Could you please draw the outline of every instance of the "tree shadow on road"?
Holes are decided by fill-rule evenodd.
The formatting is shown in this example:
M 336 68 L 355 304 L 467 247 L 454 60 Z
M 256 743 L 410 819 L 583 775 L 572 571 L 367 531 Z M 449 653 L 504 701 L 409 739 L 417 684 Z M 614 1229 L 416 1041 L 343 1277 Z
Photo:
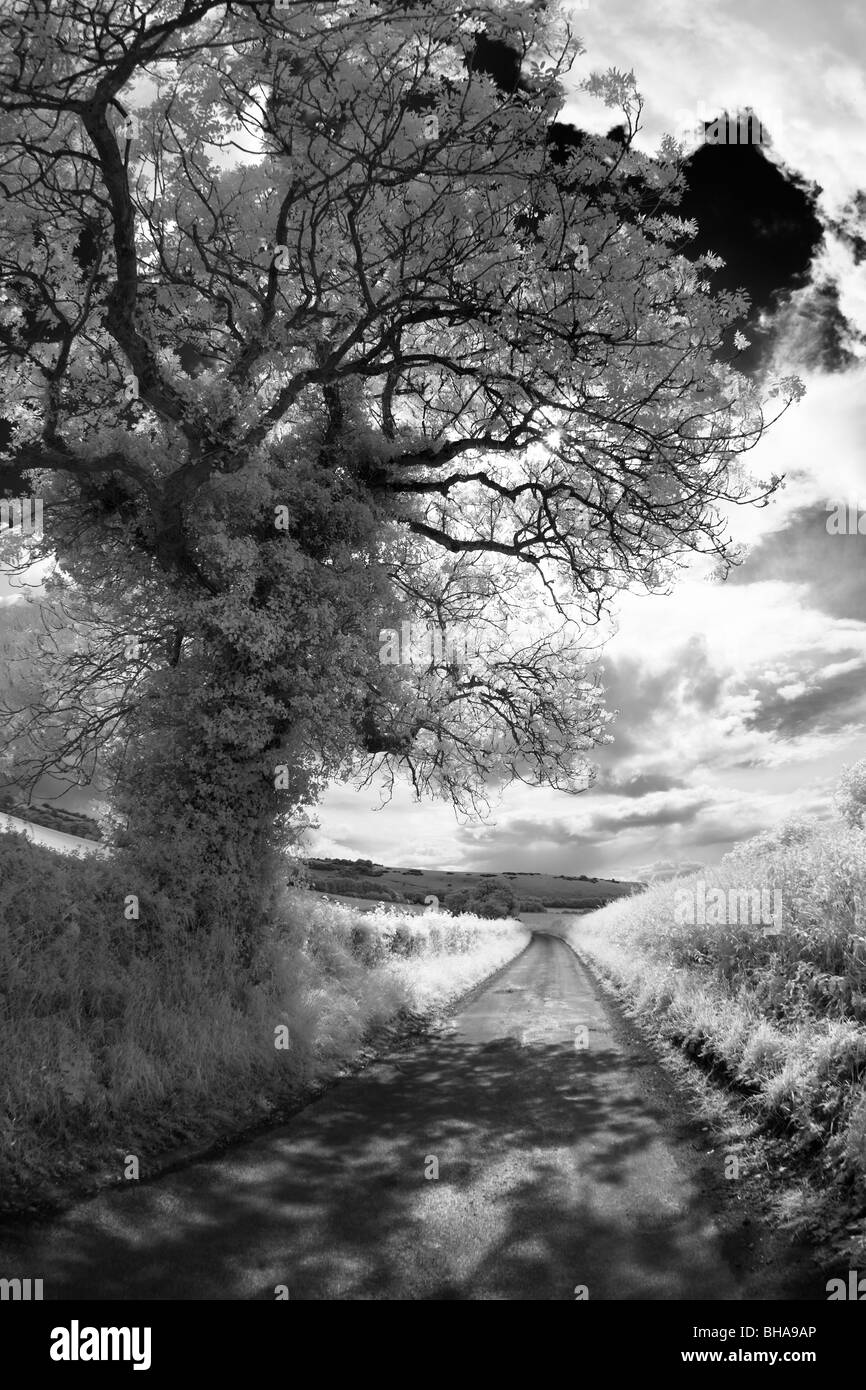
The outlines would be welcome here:
M 211 1161 L 82 1205 L 46 1230 L 32 1232 L 19 1256 L 34 1261 L 33 1275 L 44 1273 L 46 1298 L 274 1298 L 276 1285 L 286 1285 L 291 1299 L 572 1299 L 576 1286 L 586 1286 L 591 1299 L 732 1299 L 740 1296 L 729 1258 L 739 1253 L 714 1230 L 712 1203 L 675 1155 L 667 1119 L 641 1091 L 629 1056 L 607 1044 L 581 1051 L 562 1041 L 522 1043 L 510 1036 L 475 1045 L 457 1037 L 438 1037 L 343 1081 L 284 1127 Z

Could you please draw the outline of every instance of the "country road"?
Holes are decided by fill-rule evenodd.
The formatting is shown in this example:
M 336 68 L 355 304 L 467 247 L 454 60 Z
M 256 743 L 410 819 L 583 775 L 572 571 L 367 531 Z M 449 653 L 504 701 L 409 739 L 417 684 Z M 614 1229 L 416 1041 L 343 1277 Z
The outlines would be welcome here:
M 283 1284 L 292 1300 L 573 1300 L 584 1285 L 590 1300 L 722 1300 L 820 1297 L 778 1250 L 779 1237 L 761 1230 L 722 1178 L 722 1154 L 707 1154 L 708 1139 L 653 1058 L 596 988 L 564 942 L 537 934 L 528 949 L 453 1014 L 441 1031 L 340 1082 L 283 1126 L 189 1167 L 91 1199 L 45 1225 L 5 1232 L 0 1240 L 0 1275 L 44 1278 L 45 1299 L 272 1299 Z M 574 1046 L 577 1028 L 586 1028 L 587 1047 Z

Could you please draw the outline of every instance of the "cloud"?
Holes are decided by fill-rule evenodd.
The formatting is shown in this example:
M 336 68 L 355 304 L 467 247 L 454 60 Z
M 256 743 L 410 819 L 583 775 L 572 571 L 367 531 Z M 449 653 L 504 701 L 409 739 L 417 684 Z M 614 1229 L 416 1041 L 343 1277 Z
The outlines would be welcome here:
M 725 109 L 736 111 L 750 105 L 759 113 L 772 113 L 771 134 L 777 156 L 821 186 L 824 202 L 838 211 L 851 199 L 859 170 L 866 166 L 866 82 L 859 57 L 866 47 L 866 14 L 852 2 L 828 10 L 804 0 L 766 0 L 758 7 L 749 0 L 728 0 L 724 6 L 695 6 L 692 0 L 660 0 L 651 6 L 627 0 L 616 6 L 593 5 L 575 16 L 575 26 L 588 51 L 576 74 L 613 65 L 625 71 L 634 68 L 646 102 L 642 118 L 644 148 L 652 152 L 678 112 L 705 108 L 708 116 Z M 601 129 L 610 114 L 601 109 L 594 128 Z M 672 63 L 671 54 L 683 51 L 684 61 Z
M 724 584 L 708 582 L 709 562 L 691 561 L 665 597 L 623 593 L 617 604 L 617 627 L 602 657 L 608 706 L 620 712 L 611 729 L 615 742 L 590 754 L 601 770 L 594 789 L 579 797 L 522 786 L 507 788 L 489 825 L 458 825 L 448 807 L 416 804 L 402 789 L 389 807 L 371 816 L 375 795 L 344 790 L 328 795 L 321 814 L 327 833 L 359 855 L 395 862 L 490 870 L 518 869 L 644 878 L 655 865 L 689 873 L 715 861 L 735 843 L 796 813 L 826 818 L 841 766 L 866 754 L 866 537 L 827 534 L 827 504 L 850 499 L 866 506 L 863 441 L 866 436 L 866 227 L 866 201 L 856 193 L 866 161 L 866 82 L 855 57 L 866 45 L 866 11 L 847 3 L 826 23 L 826 13 L 800 0 L 769 0 L 760 7 L 738 0 L 721 7 L 695 7 L 690 0 L 661 0 L 650 8 L 625 0 L 620 6 L 582 8 L 573 18 L 588 51 L 575 70 L 576 83 L 592 68 L 634 68 L 645 99 L 643 148 L 651 152 L 682 109 L 771 111 L 772 151 L 734 164 L 724 151 L 706 150 L 692 166 L 701 176 L 693 200 L 710 244 L 725 235 L 731 282 L 748 283 L 769 315 L 761 341 L 773 344 L 778 371 L 798 370 L 807 385 L 806 398 L 773 425 L 746 461 L 757 477 L 785 474 L 785 485 L 764 508 L 729 506 L 723 515 L 733 540 L 746 547 L 745 559 Z M 776 261 L 777 231 L 770 224 L 785 169 L 821 186 L 814 195 L 789 183 L 783 197 L 792 255 Z M 588 129 L 607 130 L 612 112 L 575 94 L 563 115 Z M 685 42 L 689 61 L 671 67 L 670 52 Z M 743 168 L 756 177 L 747 197 L 739 180 Z M 816 211 L 825 235 L 816 242 Z M 715 176 L 726 166 L 725 187 Z
M 597 789 L 629 798 L 640 798 L 651 793 L 683 788 L 685 784 L 671 773 L 660 770 L 638 773 L 627 773 L 603 772 L 597 784 Z
M 627 753 L 645 753 L 652 744 L 650 731 L 659 719 L 670 720 L 672 707 L 685 717 L 697 716 L 712 709 L 719 699 L 723 688 L 723 675 L 714 665 L 704 635 L 694 632 L 674 648 L 657 652 L 653 665 L 645 656 L 624 651 L 622 655 L 606 655 L 603 662 L 603 683 L 609 708 L 620 712 L 612 728 L 616 759 Z M 618 646 L 614 641 L 609 652 L 615 653 Z
M 866 621 L 866 534 L 829 534 L 828 523 L 833 523 L 835 509 L 841 503 L 847 506 L 848 500 L 831 497 L 799 509 L 790 514 L 781 528 L 766 534 L 752 549 L 746 562 L 732 572 L 728 581 L 733 587 L 758 584 L 769 579 L 801 586 L 810 605 L 835 617 Z M 861 504 L 866 513 L 866 489 Z M 855 512 L 857 502 L 850 498 Z
M 598 834 L 607 831 L 622 831 L 639 827 L 666 826 L 676 824 L 688 824 L 694 820 L 707 801 L 698 796 L 689 794 L 683 797 L 673 799 L 655 796 L 646 799 L 654 804 L 639 807 L 615 806 L 608 811 L 593 814 L 583 833 Z
M 841 662 L 830 668 L 802 672 L 802 679 L 793 681 L 790 685 L 779 685 L 774 682 L 763 682 L 757 687 L 757 706 L 747 722 L 750 727 L 788 740 L 804 732 L 814 735 L 823 732 L 837 733 L 846 725 L 855 722 L 862 725 L 866 719 L 866 660 L 860 652 L 852 660 Z
M 333 839 L 314 831 L 307 831 L 303 839 L 303 853 L 312 858 L 351 859 L 369 857 L 361 854 L 358 848 Z
M 658 860 L 651 863 L 639 866 L 629 871 L 629 876 L 638 881 L 649 883 L 653 881 L 665 881 L 670 879 L 695 873 L 706 867 L 702 861 L 692 860 L 679 861 L 663 860 Z

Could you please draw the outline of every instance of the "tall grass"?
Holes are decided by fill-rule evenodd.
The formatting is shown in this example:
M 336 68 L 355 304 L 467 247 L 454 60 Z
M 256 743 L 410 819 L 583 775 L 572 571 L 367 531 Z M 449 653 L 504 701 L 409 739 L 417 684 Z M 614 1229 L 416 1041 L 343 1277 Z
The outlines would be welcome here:
M 651 886 L 646 892 L 571 923 L 566 933 L 569 943 L 622 988 L 639 1017 L 742 1091 L 769 1131 L 785 1135 L 791 1147 L 833 1179 L 851 1184 L 866 1199 L 866 836 L 862 830 L 840 826 L 801 826 L 763 835 L 734 849 L 715 870 Z M 760 889 L 779 892 L 782 909 L 770 932 L 749 921 L 730 920 L 718 925 L 683 920 L 683 902 L 697 893 L 699 882 L 728 894 Z
M 134 1153 L 142 1160 L 183 1140 L 205 1139 L 267 1115 L 350 1059 L 373 1027 L 404 1010 L 423 1010 L 447 1001 L 517 954 L 529 938 L 520 924 L 438 914 L 414 918 L 395 909 L 367 915 L 309 894 L 286 890 L 253 960 L 240 962 L 230 932 L 190 933 L 187 924 L 164 896 L 142 901 L 139 921 L 123 914 L 130 876 L 122 854 L 109 860 L 61 857 L 28 841 L 23 835 L 0 835 L 0 1204 L 9 1207 L 96 1164 L 122 1165 L 124 1155 Z

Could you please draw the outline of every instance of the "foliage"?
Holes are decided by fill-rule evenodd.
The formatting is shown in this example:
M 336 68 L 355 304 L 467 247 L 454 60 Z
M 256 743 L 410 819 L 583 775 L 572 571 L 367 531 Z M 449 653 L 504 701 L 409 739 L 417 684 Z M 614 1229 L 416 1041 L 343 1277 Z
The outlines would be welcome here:
M 862 759 L 845 768 L 840 778 L 836 794 L 836 803 L 839 813 L 849 826 L 863 828 L 864 814 L 866 810 L 866 759 Z
M 364 878 L 345 878 L 341 877 L 327 878 L 317 876 L 315 887 L 317 891 L 329 894 L 340 894 L 345 896 L 394 902 L 404 901 L 402 896 L 396 889 L 375 884 Z
M 859 829 L 797 822 L 738 845 L 716 868 L 701 871 L 706 891 L 719 887 L 727 893 L 762 887 L 780 893 L 781 914 L 771 933 L 743 920 L 714 925 L 678 921 L 677 894 L 696 890 L 698 876 L 663 882 L 571 924 L 567 938 L 595 964 L 621 984 L 636 1009 L 654 1027 L 752 1096 L 755 1109 L 769 1130 L 788 1136 L 792 1151 L 809 1156 L 834 1178 L 853 1181 L 866 1196 L 866 1154 L 859 1143 L 866 1103 L 866 846 Z
M 0 1199 L 6 1209 L 96 1165 L 117 1172 L 119 1142 L 146 1161 L 180 1142 L 221 1137 L 234 1128 L 269 1117 L 312 1081 L 332 1075 L 354 1055 L 371 1028 L 401 1011 L 434 1008 L 473 985 L 523 948 L 528 934 L 517 925 L 435 914 L 421 919 L 390 912 L 367 915 L 306 893 L 283 892 L 270 925 L 246 968 L 240 969 L 238 937 L 227 919 L 218 930 L 192 935 L 174 897 L 143 897 L 139 921 L 123 915 L 130 868 L 122 852 L 106 859 L 59 856 L 16 834 L 0 836 Z M 287 1028 L 287 1048 L 275 1048 L 275 1028 Z
M 513 915 L 518 909 L 518 899 L 512 886 L 508 879 L 502 876 L 487 876 L 480 879 L 477 885 L 450 893 L 446 899 L 446 906 L 450 912 L 469 912 L 485 918 L 506 918 Z
M 738 466 L 767 423 L 761 400 L 720 349 L 745 302 L 707 292 L 706 260 L 686 258 L 694 228 L 677 220 L 678 154 L 669 141 L 653 160 L 634 147 L 641 103 L 631 75 L 593 76 L 586 90 L 623 115 L 617 138 L 588 136 L 565 151 L 549 137 L 578 48 L 553 7 L 533 4 L 404 5 L 163 0 L 120 8 L 111 0 L 17 0 L 0 15 L 0 100 L 5 219 L 0 234 L 0 355 L 3 365 L 0 489 L 46 497 L 46 539 L 21 551 L 55 561 L 46 596 L 59 636 L 37 700 L 9 713 L 9 738 L 33 779 L 49 764 L 84 782 L 100 761 L 118 782 L 117 813 L 159 882 L 173 884 L 198 923 L 230 899 L 242 934 L 262 932 L 287 823 L 331 776 L 396 777 L 472 809 L 491 785 L 517 778 L 577 792 L 592 780 L 586 754 L 607 737 L 602 695 L 582 634 L 624 584 L 659 588 L 689 550 L 726 551 L 720 504 L 764 493 Z M 445 651 L 420 664 L 381 665 L 377 634 L 409 618 L 480 633 L 478 660 Z M 521 78 L 503 89 L 474 61 L 482 36 L 520 53 Z M 782 381 L 769 391 L 781 410 L 800 386 Z

